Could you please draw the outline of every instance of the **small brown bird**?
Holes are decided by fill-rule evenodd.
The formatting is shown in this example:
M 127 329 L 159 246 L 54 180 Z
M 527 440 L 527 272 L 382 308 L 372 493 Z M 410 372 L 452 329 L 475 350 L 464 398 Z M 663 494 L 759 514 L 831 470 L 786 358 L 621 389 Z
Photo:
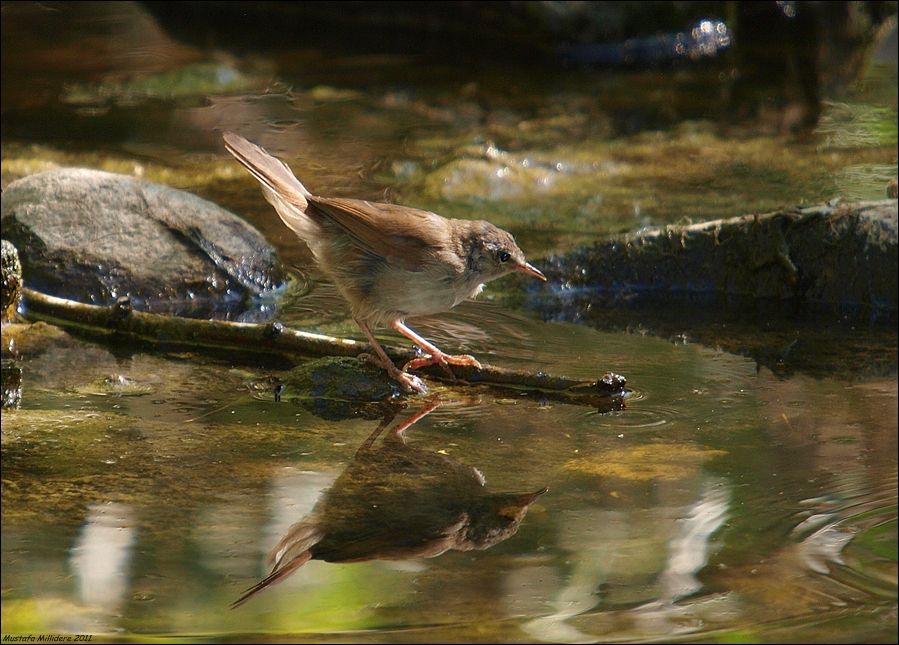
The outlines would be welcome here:
M 545 276 L 528 262 L 510 234 L 485 221 L 448 219 L 431 212 L 392 204 L 351 199 L 314 196 L 301 183 L 286 164 L 237 134 L 224 132 L 225 147 L 261 183 L 264 196 L 291 230 L 307 244 L 320 267 L 333 281 L 350 306 L 352 315 L 377 354 L 368 360 L 383 368 L 408 391 L 423 392 L 427 390 L 421 379 L 404 371 L 437 363 L 452 375 L 449 365 L 480 365 L 471 355 L 449 356 L 405 325 L 405 318 L 443 312 L 480 293 L 485 283 L 517 270 L 545 281 Z M 371 333 L 371 326 L 386 324 L 421 347 L 430 356 L 413 359 L 398 369 Z

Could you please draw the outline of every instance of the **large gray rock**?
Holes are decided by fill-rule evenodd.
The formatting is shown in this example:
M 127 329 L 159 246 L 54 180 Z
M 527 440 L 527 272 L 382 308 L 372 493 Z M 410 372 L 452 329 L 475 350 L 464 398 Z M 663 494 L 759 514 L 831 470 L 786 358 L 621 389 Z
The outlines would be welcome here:
M 86 169 L 61 169 L 30 176 L 10 184 L 2 195 L 2 234 L 19 248 L 26 286 L 42 292 L 92 304 L 109 304 L 122 296 L 129 296 L 136 309 L 199 316 L 240 317 L 255 309 L 251 298 L 268 294 L 280 287 L 285 277 L 275 252 L 258 231 L 234 214 L 187 192 L 122 175 Z

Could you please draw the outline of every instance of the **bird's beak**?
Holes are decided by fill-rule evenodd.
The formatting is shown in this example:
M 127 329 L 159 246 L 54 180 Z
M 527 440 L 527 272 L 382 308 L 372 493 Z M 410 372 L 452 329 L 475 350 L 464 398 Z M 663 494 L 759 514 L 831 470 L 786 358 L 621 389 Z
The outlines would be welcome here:
M 539 497 L 546 493 L 549 490 L 547 486 L 540 489 L 531 493 L 527 493 L 520 495 L 518 501 L 523 506 L 529 505 L 535 501 Z
M 544 487 L 536 491 L 529 493 L 510 495 L 506 505 L 499 509 L 499 514 L 509 518 L 514 518 L 520 516 L 523 510 L 529 506 L 539 497 L 548 491 L 548 487 Z
M 525 263 L 522 265 L 517 265 L 516 270 L 539 279 L 545 282 L 547 279 L 542 272 L 535 267 L 529 263 Z

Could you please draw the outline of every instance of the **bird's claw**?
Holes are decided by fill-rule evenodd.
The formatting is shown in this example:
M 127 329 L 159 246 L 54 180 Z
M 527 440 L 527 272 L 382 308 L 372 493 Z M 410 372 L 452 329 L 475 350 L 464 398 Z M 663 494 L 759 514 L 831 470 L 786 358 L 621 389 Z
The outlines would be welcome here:
M 398 370 L 396 375 L 392 375 L 395 380 L 397 380 L 406 392 L 418 394 L 426 394 L 428 391 L 426 384 L 417 376 Z
M 443 353 L 434 355 L 412 359 L 405 364 L 403 368 L 405 370 L 419 369 L 428 366 L 436 364 L 440 366 L 448 375 L 454 378 L 454 375 L 448 365 L 470 366 L 480 369 L 481 365 L 473 356 L 467 355 L 448 355 Z
M 408 373 L 404 370 L 400 370 L 391 362 L 385 362 L 381 360 L 376 356 L 365 353 L 361 353 L 358 358 L 363 358 L 369 362 L 383 369 L 387 372 L 389 377 L 393 379 L 399 383 L 405 393 L 424 394 L 428 392 L 427 385 L 417 376 Z

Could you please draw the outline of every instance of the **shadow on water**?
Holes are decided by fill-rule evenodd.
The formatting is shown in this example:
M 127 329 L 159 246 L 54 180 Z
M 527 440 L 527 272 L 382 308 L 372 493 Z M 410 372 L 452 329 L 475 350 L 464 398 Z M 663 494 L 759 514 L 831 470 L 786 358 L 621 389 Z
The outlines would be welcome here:
M 893 376 L 897 374 L 896 312 L 885 312 L 874 318 L 868 310 L 772 300 L 746 299 L 713 295 L 666 298 L 659 294 L 630 303 L 604 301 L 616 299 L 592 293 L 552 299 L 532 298 L 527 305 L 548 321 L 563 321 L 584 324 L 602 331 L 656 336 L 678 344 L 698 343 L 708 347 L 752 358 L 759 368 L 765 368 L 782 377 L 803 373 L 819 378 L 832 377 L 851 381 Z
M 334 562 L 358 562 L 370 560 L 398 560 L 438 556 L 449 550 L 466 551 L 487 549 L 513 536 L 517 531 L 529 507 L 547 488 L 525 493 L 488 493 L 481 471 L 447 455 L 407 445 L 404 433 L 415 423 L 442 404 L 433 400 L 410 417 L 388 428 L 392 418 L 385 419 L 358 449 L 351 463 L 323 495 L 310 514 L 292 526 L 272 550 L 268 559 L 273 570 L 267 577 L 246 591 L 231 607 L 238 607 L 263 590 L 283 580 L 312 559 Z M 374 446 L 385 429 L 386 434 L 380 447 Z

